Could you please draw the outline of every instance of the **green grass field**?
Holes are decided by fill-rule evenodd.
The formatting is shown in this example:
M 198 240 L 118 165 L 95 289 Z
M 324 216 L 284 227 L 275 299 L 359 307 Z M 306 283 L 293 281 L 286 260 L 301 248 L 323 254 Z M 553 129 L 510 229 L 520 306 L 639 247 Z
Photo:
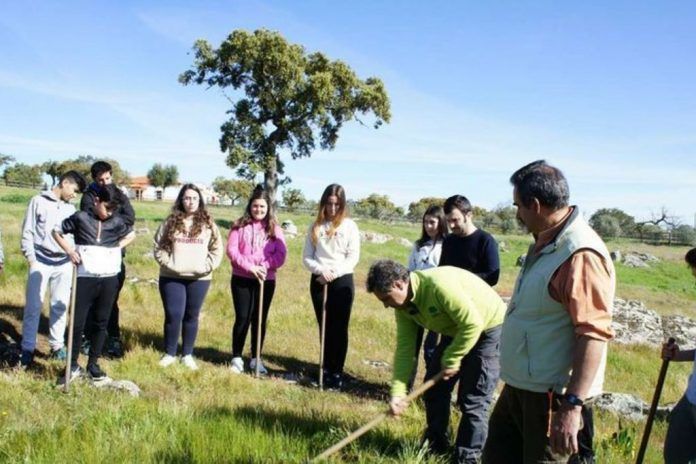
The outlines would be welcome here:
M 261 380 L 232 374 L 228 369 L 233 315 L 229 286 L 230 266 L 226 259 L 216 273 L 202 312 L 196 351 L 201 369 L 193 373 L 178 365 L 164 370 L 157 365 L 161 353 L 163 313 L 157 287 L 147 281 L 158 277 L 158 266 L 148 254 L 155 229 L 168 212 L 169 203 L 136 203 L 138 237 L 127 253 L 128 278 L 120 298 L 121 324 L 128 352 L 122 361 L 104 361 L 103 366 L 111 377 L 133 380 L 141 387 L 143 394 L 137 399 L 120 392 L 96 390 L 86 382 L 77 382 L 67 395 L 54 387 L 63 365 L 49 360 L 45 326 L 39 340 L 36 368 L 28 371 L 0 370 L 0 462 L 302 462 L 325 449 L 384 409 L 391 369 L 370 365 L 367 361 L 391 362 L 394 341 L 393 315 L 363 290 L 367 268 L 374 259 L 385 257 L 405 261 L 410 249 L 393 241 L 383 245 L 363 244 L 361 260 L 355 274 L 356 296 L 351 323 L 347 373 L 356 380 L 351 391 L 344 393 L 320 392 L 316 388 L 284 382 L 281 375 L 284 371 L 314 373 L 319 351 L 318 333 L 309 297 L 309 276 L 300 263 L 303 235 L 312 217 L 283 214 L 297 224 L 301 237 L 290 240 L 288 261 L 278 274 L 277 289 L 270 315 L 265 354 L 268 367 L 279 375 Z M 618 297 L 643 299 L 649 307 L 663 313 L 680 313 L 696 318 L 696 286 L 682 259 L 687 248 L 654 247 L 619 242 L 610 244 L 611 248 L 644 250 L 663 258 L 660 264 L 650 269 L 628 269 L 618 264 Z M 27 266 L 18 248 L 21 222 L 31 190 L 0 188 L 0 223 L 6 258 L 5 272 L 0 276 L 0 328 L 9 338 L 19 339 Z M 424 419 L 422 407 L 416 403 L 401 420 L 389 420 L 341 452 L 334 462 L 429 462 L 417 448 Z M 611 346 L 606 390 L 633 393 L 650 402 L 660 363 L 656 349 Z M 597 415 L 597 446 L 600 463 L 629 463 L 640 441 L 643 424 L 626 422 L 606 414 Z M 499 237 L 509 250 L 501 254 L 503 269 L 498 291 L 509 296 L 518 270 L 514 263 L 530 242 L 529 237 Z M 671 366 L 662 402 L 676 401 L 684 391 L 690 365 Z M 393 226 L 360 219 L 360 230 L 379 232 L 413 240 L 419 234 L 418 226 Z M 646 462 L 659 463 L 666 426 L 662 421 L 655 425 Z M 212 207 L 212 213 L 226 236 L 230 222 L 239 215 L 239 209 Z

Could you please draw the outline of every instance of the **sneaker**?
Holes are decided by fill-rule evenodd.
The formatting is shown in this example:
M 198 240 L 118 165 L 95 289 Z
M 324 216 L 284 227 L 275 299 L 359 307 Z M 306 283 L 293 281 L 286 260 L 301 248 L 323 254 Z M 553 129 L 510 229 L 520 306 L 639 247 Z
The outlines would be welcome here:
M 185 366 L 191 370 L 195 370 L 199 369 L 192 355 L 186 355 L 181 358 L 181 363 Z
M 20 366 L 22 369 L 26 369 L 33 363 L 34 355 L 34 351 L 23 350 L 21 351 L 20 360 Z
M 82 376 L 83 375 L 83 371 L 81 367 L 77 364 L 71 366 L 70 375 L 70 381 L 72 381 Z
M 176 362 L 177 359 L 176 356 L 172 356 L 168 354 L 165 354 L 161 359 L 158 364 L 162 367 L 167 367 L 171 365 Z
M 244 363 L 242 358 L 240 357 L 233 357 L 230 365 L 230 369 L 233 373 L 238 374 L 242 374 L 244 371 Z
M 67 352 L 65 347 L 61 347 L 61 348 L 54 350 L 51 351 L 50 357 L 52 360 L 65 361 L 67 358 Z
M 107 378 L 107 375 L 100 367 L 96 362 L 88 364 L 87 370 L 91 379 L 95 381 L 103 380 Z
M 256 372 L 256 367 L 258 361 L 260 375 L 267 375 L 268 373 L 260 358 L 252 358 L 249 365 L 250 369 L 250 371 L 254 373 Z
M 115 337 L 109 337 L 106 344 L 106 353 L 109 357 L 116 358 L 122 358 L 124 355 L 124 349 L 123 342 L 119 338 Z

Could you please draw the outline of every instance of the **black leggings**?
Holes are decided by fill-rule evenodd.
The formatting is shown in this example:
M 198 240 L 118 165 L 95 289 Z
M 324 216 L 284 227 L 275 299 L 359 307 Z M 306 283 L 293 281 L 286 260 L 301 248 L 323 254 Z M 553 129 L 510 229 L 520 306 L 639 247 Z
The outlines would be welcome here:
M 330 373 L 342 373 L 344 367 L 348 346 L 348 330 L 354 294 L 353 274 L 346 274 L 329 283 L 327 295 L 326 328 L 324 354 L 324 368 Z M 320 276 L 312 275 L 310 282 L 310 292 L 317 321 L 321 330 L 323 291 L 324 286 L 315 280 Z
M 92 332 L 89 336 L 90 342 L 89 363 L 96 362 L 101 355 L 104 343 L 109 315 L 118 291 L 118 275 L 108 277 L 77 277 L 73 335 L 73 349 L 71 355 L 71 365 L 76 365 L 80 351 L 80 345 L 88 314 L 92 313 L 94 323 Z
M 123 261 L 118 276 L 118 285 L 113 305 L 110 311 L 107 328 L 107 335 L 112 338 L 120 339 L 121 337 L 119 320 L 120 316 L 120 309 L 118 303 L 119 295 L 125 281 L 126 270 L 125 263 Z M 84 331 L 84 338 L 90 338 L 92 331 L 96 329 L 94 318 L 94 311 L 90 310 L 88 313 Z
M 256 349 L 258 325 L 259 283 L 256 278 L 247 278 L 233 275 L 231 281 L 231 289 L 235 314 L 235 320 L 232 333 L 232 357 L 241 357 L 250 325 L 252 330 L 251 341 L 251 352 L 253 358 L 257 357 Z M 275 288 L 275 280 L 265 280 L 264 284 L 263 307 L 261 334 L 261 347 L 262 349 L 266 333 L 267 319 Z

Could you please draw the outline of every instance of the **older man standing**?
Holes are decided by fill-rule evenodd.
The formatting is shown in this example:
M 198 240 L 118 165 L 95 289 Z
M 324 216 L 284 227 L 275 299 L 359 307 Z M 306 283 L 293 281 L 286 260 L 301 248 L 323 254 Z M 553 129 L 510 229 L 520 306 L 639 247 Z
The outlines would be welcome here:
M 601 377 L 606 355 L 606 345 L 613 335 L 610 325 L 615 283 L 614 269 L 606 246 L 584 220 L 578 207 L 568 205 L 569 191 L 567 181 L 561 171 L 542 160 L 528 164 L 512 175 L 513 196 L 518 218 L 534 236 L 535 243 L 530 246 L 525 263 L 518 277 L 514 292 L 506 314 L 501 337 L 501 377 L 506 384 L 491 416 L 489 436 L 483 454 L 483 464 L 525 463 L 565 463 L 578 452 L 577 432 L 582 428 L 581 409 L 594 383 Z
M 503 301 L 489 285 L 471 272 L 451 266 L 434 268 L 409 273 L 405 267 L 391 260 L 379 260 L 370 267 L 367 280 L 367 290 L 375 295 L 384 305 L 395 309 L 397 334 L 397 343 L 394 359 L 394 370 L 391 391 L 391 409 L 397 416 L 405 406 L 402 400 L 406 393 L 406 385 L 415 364 L 414 353 L 418 328 L 422 327 L 453 338 L 441 354 L 440 363 L 446 380 L 457 377 L 459 381 L 457 403 L 463 413 L 457 435 L 453 461 L 464 464 L 477 463 L 486 439 L 488 409 L 499 377 L 499 361 L 498 346 L 505 305 Z M 431 414 L 432 403 L 426 402 L 426 414 Z

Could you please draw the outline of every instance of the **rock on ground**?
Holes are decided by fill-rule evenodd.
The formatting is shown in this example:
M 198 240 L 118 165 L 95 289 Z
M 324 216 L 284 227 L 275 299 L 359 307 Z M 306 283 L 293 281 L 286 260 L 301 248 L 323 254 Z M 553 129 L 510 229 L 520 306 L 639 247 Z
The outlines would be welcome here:
M 378 244 L 382 244 L 392 239 L 390 235 L 373 232 L 368 232 L 360 231 L 360 236 L 361 242 L 374 243 Z
M 634 395 L 623 393 L 612 393 L 608 392 L 600 395 L 593 400 L 592 405 L 598 409 L 613 413 L 620 417 L 635 421 L 640 421 L 649 413 L 649 405 Z M 658 406 L 655 417 L 658 419 L 665 419 L 669 414 L 674 406 L 674 404 L 669 404 L 662 406 Z
M 636 344 L 661 345 L 664 337 L 661 318 L 656 312 L 649 309 L 640 301 L 634 300 L 625 300 L 617 298 L 614 303 L 612 326 L 615 330 L 616 336 L 613 341 L 617 343 L 628 344 Z

